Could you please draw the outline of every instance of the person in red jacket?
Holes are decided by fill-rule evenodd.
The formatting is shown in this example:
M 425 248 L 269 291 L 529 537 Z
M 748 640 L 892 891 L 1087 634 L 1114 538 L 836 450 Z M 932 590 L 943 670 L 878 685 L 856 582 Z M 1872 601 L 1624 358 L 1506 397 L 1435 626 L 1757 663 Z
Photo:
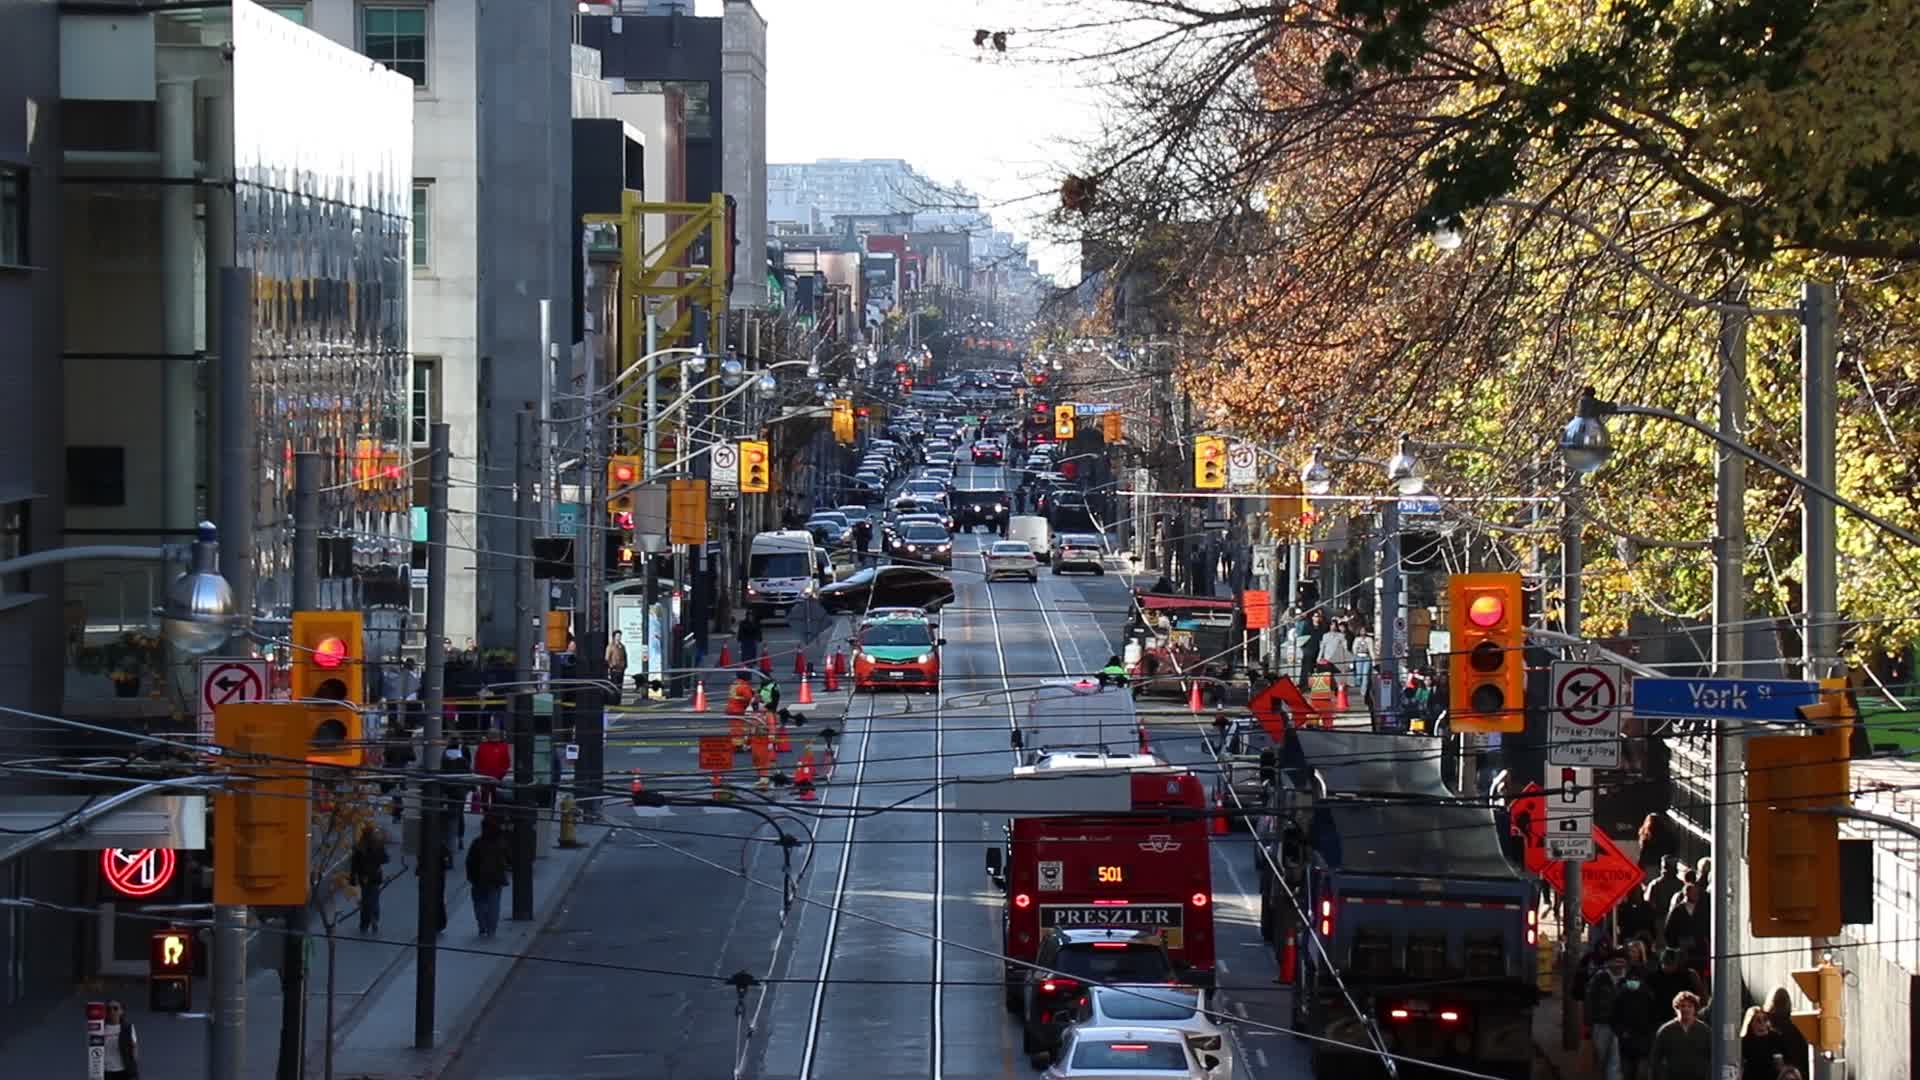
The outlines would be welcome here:
M 473 768 L 475 773 L 489 778 L 497 782 L 504 781 L 512 767 L 511 749 L 501 732 L 496 731 L 488 733 L 475 750 Z M 481 784 L 475 792 L 476 811 L 492 804 L 496 791 L 496 784 Z

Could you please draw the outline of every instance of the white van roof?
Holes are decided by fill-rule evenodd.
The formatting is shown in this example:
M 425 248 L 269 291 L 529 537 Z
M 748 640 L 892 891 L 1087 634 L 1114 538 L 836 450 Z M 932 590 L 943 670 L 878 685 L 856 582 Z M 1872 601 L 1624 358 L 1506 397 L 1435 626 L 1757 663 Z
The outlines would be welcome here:
M 812 534 L 804 530 L 776 530 L 756 534 L 752 541 L 750 550 L 787 550 L 798 549 L 810 551 L 815 545 Z

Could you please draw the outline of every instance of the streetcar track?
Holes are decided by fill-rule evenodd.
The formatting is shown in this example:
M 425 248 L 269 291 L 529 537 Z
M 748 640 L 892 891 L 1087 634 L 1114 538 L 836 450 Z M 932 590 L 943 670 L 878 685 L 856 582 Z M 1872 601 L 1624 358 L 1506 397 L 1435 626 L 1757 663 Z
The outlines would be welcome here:
M 840 913 L 844 901 L 858 819 L 850 815 L 847 819 L 841 854 L 812 1001 L 799 1075 L 800 1080 L 810 1080 L 817 1052 L 825 997 L 839 931 Z M 857 762 L 853 784 L 849 790 L 848 805 L 857 807 L 872 736 L 873 718 L 878 702 L 869 695 L 867 712 L 863 719 L 861 754 Z

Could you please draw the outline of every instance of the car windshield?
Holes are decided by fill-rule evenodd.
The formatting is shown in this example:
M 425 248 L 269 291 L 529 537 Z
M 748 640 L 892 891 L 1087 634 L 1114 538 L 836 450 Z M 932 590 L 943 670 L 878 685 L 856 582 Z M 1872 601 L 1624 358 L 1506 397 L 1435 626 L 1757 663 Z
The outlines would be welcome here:
M 1052 966 L 1060 972 L 1100 983 L 1150 982 L 1163 981 L 1171 977 L 1172 973 L 1165 955 L 1158 948 L 1144 944 L 1126 943 L 1124 948 L 1105 947 L 1108 943 L 1101 942 L 1099 948 L 1093 943 L 1063 945 Z
M 1128 1041 L 1089 1040 L 1084 1038 L 1077 1041 L 1070 1064 L 1073 1069 L 1099 1069 L 1137 1071 L 1155 1070 L 1176 1072 L 1185 1075 L 1189 1069 L 1184 1044 L 1164 1040 Z
M 1027 543 L 1016 541 L 1012 542 L 999 542 L 994 544 L 991 550 L 991 555 L 1023 556 L 1031 554 L 1031 548 Z
M 838 512 L 852 522 L 866 520 L 871 517 L 871 511 L 866 507 L 847 506 L 838 508 Z
M 1193 991 L 1175 990 L 1162 987 L 1099 989 L 1099 1010 L 1107 1018 L 1120 1021 L 1174 1021 L 1190 1019 L 1198 1009 L 1197 993 Z
M 929 628 L 925 624 L 903 620 L 886 622 L 869 625 L 860 633 L 861 644 L 868 647 L 927 646 L 933 644 Z
M 807 553 L 796 552 L 757 552 L 750 555 L 749 578 L 798 578 L 810 576 L 812 570 L 810 557 Z
M 828 523 L 838 525 L 848 525 L 848 519 L 846 515 L 836 512 L 817 512 L 809 518 L 809 524 L 822 523 Z
M 903 528 L 903 535 L 910 541 L 934 543 L 944 543 L 950 538 L 943 528 L 931 524 L 909 523 Z

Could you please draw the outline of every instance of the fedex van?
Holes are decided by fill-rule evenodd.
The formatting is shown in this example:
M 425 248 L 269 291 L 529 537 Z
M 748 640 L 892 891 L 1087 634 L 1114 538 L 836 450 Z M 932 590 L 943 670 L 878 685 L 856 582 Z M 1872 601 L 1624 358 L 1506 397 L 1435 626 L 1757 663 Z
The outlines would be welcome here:
M 816 596 L 820 582 L 813 537 L 806 530 L 781 530 L 756 534 L 750 545 L 746 585 L 746 604 L 759 617 L 785 617 L 792 606 Z

